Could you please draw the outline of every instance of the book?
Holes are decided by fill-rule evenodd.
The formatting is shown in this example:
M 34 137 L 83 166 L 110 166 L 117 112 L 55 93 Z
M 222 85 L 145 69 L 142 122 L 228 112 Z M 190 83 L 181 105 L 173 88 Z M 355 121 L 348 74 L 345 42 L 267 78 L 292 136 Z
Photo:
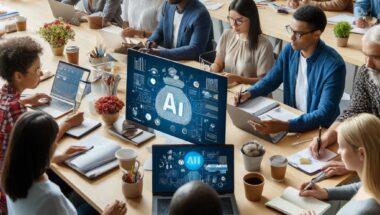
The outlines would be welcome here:
M 274 100 L 264 97 L 260 97 L 262 96 L 251 99 L 239 105 L 238 107 L 246 112 L 247 112 L 256 116 L 259 116 L 265 113 L 278 106 L 279 106 L 279 103 Z
M 14 17 L 19 16 L 19 12 L 10 8 L 5 7 L 5 6 L 0 5 L 0 20 L 2 20 Z
M 115 152 L 121 148 L 117 143 L 97 134 L 84 139 L 75 145 L 84 146 L 88 148 L 94 147 L 92 149 L 73 157 L 66 160 L 65 164 L 77 171 L 88 178 L 92 179 L 118 166 L 118 161 L 115 156 Z
M 320 171 L 323 166 L 330 160 L 336 157 L 337 155 L 336 153 L 331 151 L 331 150 L 326 149 L 326 151 L 324 155 L 321 159 L 318 160 L 313 158 L 309 148 L 306 148 L 288 157 L 288 164 L 310 175 L 313 175 Z M 309 162 L 302 162 L 306 160 Z
M 281 212 L 288 215 L 298 215 L 305 211 L 312 210 L 318 215 L 321 215 L 329 209 L 331 205 L 327 203 L 312 197 L 303 197 L 299 196 L 299 191 L 292 187 L 287 187 L 280 196 L 273 199 L 266 203 L 265 205 Z
M 101 122 L 88 118 L 84 118 L 84 120 L 81 125 L 78 126 L 70 129 L 65 133 L 68 134 L 68 135 L 76 138 L 81 138 L 92 131 L 101 126 Z

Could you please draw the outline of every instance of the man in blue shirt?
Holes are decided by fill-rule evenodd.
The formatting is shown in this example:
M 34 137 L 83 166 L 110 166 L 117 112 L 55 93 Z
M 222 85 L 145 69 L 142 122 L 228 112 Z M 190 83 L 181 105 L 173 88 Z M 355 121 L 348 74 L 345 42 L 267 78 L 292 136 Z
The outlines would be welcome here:
M 205 6 L 197 0 L 169 0 L 163 4 L 162 16 L 158 26 L 146 42 L 148 49 L 141 50 L 155 55 L 174 60 L 198 60 L 200 54 L 209 51 L 213 49 L 212 43 L 213 37 L 213 32 L 211 18 Z M 161 46 L 163 48 L 157 48 L 157 45 Z
M 377 21 L 380 19 L 380 1 L 378 0 L 356 0 L 354 9 L 354 13 L 356 18 L 355 22 L 358 27 L 362 28 L 369 27 L 372 25 L 376 24 L 377 22 L 372 22 L 367 18 L 365 17 L 373 17 L 377 19 Z
M 258 82 L 241 95 L 235 97 L 235 104 L 242 102 L 255 97 L 267 95 L 276 89 L 283 83 L 284 93 L 284 103 L 295 108 L 302 110 L 305 114 L 288 121 L 281 121 L 276 119 L 265 121 L 260 123 L 248 122 L 257 130 L 264 133 L 276 133 L 282 131 L 301 132 L 314 129 L 320 126 L 329 127 L 334 121 L 339 114 L 339 103 L 344 90 L 346 69 L 344 61 L 338 53 L 333 49 L 325 44 L 320 37 L 326 26 L 326 17 L 324 13 L 320 8 L 310 5 L 306 5 L 299 8 L 293 15 L 293 19 L 290 25 L 285 27 L 291 36 L 291 43 L 286 46 L 281 53 L 275 64 L 265 77 Z M 241 101 L 237 101 L 239 96 Z

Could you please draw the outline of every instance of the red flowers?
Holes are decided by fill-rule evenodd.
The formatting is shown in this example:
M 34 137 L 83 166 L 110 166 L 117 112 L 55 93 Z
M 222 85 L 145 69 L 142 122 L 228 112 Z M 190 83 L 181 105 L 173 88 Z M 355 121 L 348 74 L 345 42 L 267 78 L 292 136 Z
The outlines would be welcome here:
M 96 112 L 99 114 L 111 114 L 119 112 L 122 108 L 123 108 L 124 104 L 118 97 L 114 96 L 105 96 L 100 98 L 96 101 L 95 106 Z

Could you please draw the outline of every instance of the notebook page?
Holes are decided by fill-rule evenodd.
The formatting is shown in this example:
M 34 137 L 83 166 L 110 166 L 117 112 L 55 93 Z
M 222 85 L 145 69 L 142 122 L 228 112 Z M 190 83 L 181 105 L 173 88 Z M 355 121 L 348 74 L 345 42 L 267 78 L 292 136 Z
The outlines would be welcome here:
M 96 127 L 100 126 L 100 122 L 99 121 L 88 118 L 84 118 L 84 120 L 81 125 L 75 127 L 70 129 L 67 131 L 65 132 L 73 136 L 77 137 L 81 136 L 86 133 L 92 130 Z
M 293 119 L 298 117 L 300 116 L 287 110 L 283 108 L 279 107 L 277 107 L 259 116 L 260 119 L 263 120 L 277 119 L 283 121 L 287 121 L 291 119 Z
M 323 214 L 329 207 L 330 209 L 330 204 L 324 202 L 312 197 L 303 197 L 299 196 L 299 190 L 296 189 L 292 187 L 287 187 L 283 192 L 281 196 L 284 199 L 292 203 L 305 210 L 313 210 L 318 214 Z M 298 213 L 293 213 L 292 211 L 292 214 L 300 214 Z
M 274 108 L 279 105 L 279 103 L 271 99 L 270 99 L 263 97 L 256 97 L 258 98 L 248 100 L 242 104 L 239 105 L 239 108 L 247 112 L 255 115 L 258 116 Z
M 116 159 L 115 158 L 114 154 L 120 147 L 118 144 L 103 137 L 99 135 L 95 135 L 87 138 L 78 145 L 86 145 L 93 144 L 94 148 L 85 153 L 78 156 L 71 160 L 69 163 L 79 169 L 80 171 L 85 173 L 93 169 L 111 161 Z
M 275 209 L 285 214 L 294 214 L 298 215 L 302 213 L 304 210 L 296 205 L 286 200 L 281 197 L 277 197 L 264 204 L 267 206 Z
M 294 166 L 299 168 L 308 173 L 312 173 L 317 171 L 321 169 L 328 161 L 337 156 L 338 155 L 330 150 L 326 149 L 325 155 L 319 160 L 313 158 L 309 149 L 310 148 L 306 148 L 288 157 L 288 162 Z M 300 161 L 301 158 L 305 158 L 310 160 L 312 164 L 301 164 Z

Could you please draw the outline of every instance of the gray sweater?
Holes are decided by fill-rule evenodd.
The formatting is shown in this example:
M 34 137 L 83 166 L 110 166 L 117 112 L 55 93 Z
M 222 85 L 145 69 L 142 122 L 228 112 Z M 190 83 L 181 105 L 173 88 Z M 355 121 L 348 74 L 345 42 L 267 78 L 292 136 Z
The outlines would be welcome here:
M 350 200 L 338 211 L 337 215 L 344 215 L 348 214 L 353 215 L 380 215 L 380 204 L 373 198 L 362 200 L 353 200 L 352 198 L 358 191 L 361 186 L 361 182 L 357 182 L 359 183 L 355 183 L 338 187 L 331 188 L 327 188 L 328 196 L 328 200 Z

